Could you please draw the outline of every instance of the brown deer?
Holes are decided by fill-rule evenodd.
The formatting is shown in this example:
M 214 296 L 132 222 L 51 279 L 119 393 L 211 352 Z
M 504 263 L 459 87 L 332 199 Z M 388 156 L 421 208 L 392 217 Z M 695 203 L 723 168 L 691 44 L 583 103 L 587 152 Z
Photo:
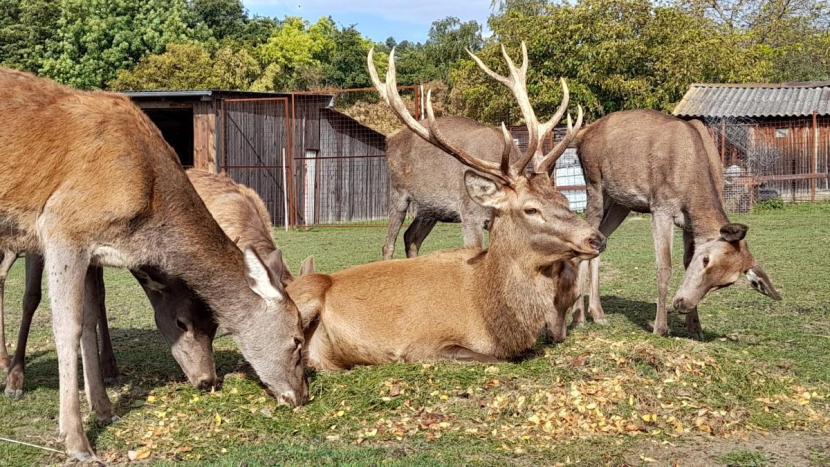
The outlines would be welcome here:
M 546 169 L 564 151 L 576 131 L 569 119 L 569 135 L 548 154 L 536 159 L 533 172 L 526 175 L 524 168 L 536 153 L 537 142 L 556 124 L 555 119 L 540 125 L 534 114 L 526 92 L 527 52 L 523 45 L 523 63 L 518 69 L 503 49 L 511 76 L 498 76 L 479 62 L 481 68 L 512 91 L 521 108 L 532 140 L 527 152 L 512 165 L 508 159 L 514 147 L 510 133 L 503 127 L 501 161 L 494 162 L 475 157 L 455 144 L 442 129 L 444 120 L 436 120 L 428 95 L 428 128 L 421 125 L 408 112 L 396 89 L 394 51 L 390 55 L 385 85 L 379 81 L 370 50 L 367 61 L 373 83 L 386 102 L 412 131 L 472 169 L 463 174 L 466 188 L 473 201 L 493 210 L 489 249 L 467 248 L 443 251 L 416 259 L 384 261 L 357 266 L 329 275 L 318 274 L 302 275 L 288 286 L 288 292 L 300 308 L 306 328 L 309 364 L 321 369 L 336 369 L 398 361 L 446 359 L 489 361 L 516 358 L 532 346 L 546 322 L 546 315 L 556 308 L 553 327 L 564 336 L 564 313 L 575 299 L 575 272 L 570 259 L 596 257 L 604 247 L 606 238 L 569 210 L 565 198 L 553 188 Z M 582 124 L 581 108 L 576 128 Z
M 157 326 L 191 384 L 200 389 L 208 389 L 216 384 L 215 367 L 212 356 L 212 341 L 217 328 L 202 300 L 192 295 L 182 281 L 165 276 L 162 272 L 146 270 L 133 271 L 154 306 Z M 186 172 L 191 183 L 223 230 L 243 250 L 250 245 L 262 257 L 268 257 L 278 250 L 270 234 L 272 227 L 267 209 L 258 194 L 247 186 L 235 182 L 228 177 L 191 169 Z M 13 397 L 21 397 L 25 365 L 25 350 L 32 318 L 40 302 L 43 264 L 41 255 L 27 255 L 26 268 L 26 287 L 23 304 L 23 313 L 14 360 L 9 367 L 5 348 L 0 349 L 0 364 L 5 360 L 9 375 L 6 380 L 6 395 Z M 100 359 L 102 372 L 105 382 L 115 380 L 118 372 L 110 338 L 106 314 L 103 272 L 100 267 L 92 267 L 87 279 L 85 303 L 93 307 L 99 318 L 98 327 L 101 339 Z M 17 255 L 7 251 L 0 264 L 0 329 L 2 329 L 2 294 L 3 280 Z M 294 279 L 284 262 L 282 268 L 282 282 L 284 286 Z
M 99 420 L 112 420 L 115 415 L 104 388 L 99 365 L 95 329 L 99 317 L 83 304 L 86 271 L 90 265 L 122 267 L 132 270 L 151 268 L 182 281 L 213 313 L 216 321 L 233 335 L 241 351 L 267 388 L 283 403 L 296 406 L 307 399 L 307 385 L 302 359 L 303 337 L 299 313 L 280 282 L 282 262 L 276 257 L 262 259 L 249 247 L 244 253 L 225 235 L 191 185 L 176 156 L 149 118 L 123 95 L 79 91 L 24 73 L 0 68 L 0 151 L 5 167 L 0 173 L 0 249 L 43 254 L 50 296 L 60 381 L 60 432 L 69 455 L 80 460 L 94 455 L 83 428 L 78 397 L 77 356 L 80 343 L 87 400 Z
M 631 211 L 652 214 L 652 226 L 658 274 L 657 314 L 652 332 L 664 336 L 668 334 L 666 298 L 671 271 L 672 230 L 675 224 L 683 230 L 685 276 L 674 300 L 674 308 L 686 315 L 686 330 L 695 338 L 703 338 L 696 306 L 709 291 L 731 285 L 744 273 L 757 291 L 776 300 L 781 299 L 767 275 L 750 252 L 745 239 L 747 226 L 730 222 L 724 210 L 722 201 L 723 171 L 714 143 L 702 123 L 696 120 L 689 122 L 651 110 L 632 110 L 612 113 L 581 130 L 575 141 L 587 186 L 587 221 L 609 237 Z M 604 322 L 605 316 L 599 300 L 598 258 L 580 264 L 580 276 L 590 275 L 590 313 L 595 321 Z M 575 303 L 574 321 L 584 322 L 584 303 L 581 295 Z

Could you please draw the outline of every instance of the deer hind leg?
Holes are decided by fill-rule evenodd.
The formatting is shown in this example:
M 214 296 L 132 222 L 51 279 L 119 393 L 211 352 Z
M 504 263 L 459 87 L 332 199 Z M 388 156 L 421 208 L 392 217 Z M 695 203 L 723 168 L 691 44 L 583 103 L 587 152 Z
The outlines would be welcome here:
M 699 340 L 703 340 L 703 333 L 699 318 L 697 306 L 686 314 L 686 329 L 688 334 L 693 338 Z M 687 269 L 690 263 L 695 251 L 694 239 L 691 233 L 684 231 L 683 237 L 684 239 L 684 269 Z
M 98 319 L 98 327 L 100 334 L 100 362 L 103 379 L 106 384 L 112 384 L 116 382 L 118 375 L 118 371 L 111 340 L 108 324 L 105 302 L 105 290 L 103 278 L 103 267 L 92 267 L 89 269 L 94 270 L 94 284 L 89 284 L 89 286 L 94 286 L 96 291 L 89 303 L 97 313 Z
M 83 460 L 95 456 L 84 431 L 80 408 L 77 367 L 78 347 L 85 329 L 84 304 L 84 282 L 90 259 L 89 253 L 63 244 L 47 240 L 44 251 L 48 284 L 53 318 L 53 331 L 57 351 L 59 368 L 60 408 L 59 415 L 60 437 L 65 440 L 65 447 L 68 454 L 76 459 Z M 85 368 L 90 364 L 89 352 L 85 351 L 83 357 Z M 98 358 L 96 350 L 94 361 Z
M 602 324 L 607 324 L 607 319 L 600 302 L 599 269 L 601 260 L 599 256 L 590 261 L 590 283 L 591 291 L 589 299 L 589 312 L 595 323 Z M 613 202 L 609 202 L 605 209 L 604 215 L 599 227 L 600 232 L 607 237 L 610 237 L 612 233 L 616 230 L 630 213 L 631 210 Z
M 667 336 L 669 332 L 666 307 L 666 298 L 670 279 L 672 274 L 671 267 L 673 219 L 670 215 L 659 213 L 652 213 L 652 229 L 656 260 L 658 289 L 657 312 L 653 329 L 654 334 L 662 336 Z
M 22 303 L 22 317 L 18 337 L 17 345 L 6 381 L 5 394 L 10 397 L 19 398 L 24 394 L 22 389 L 24 380 L 25 360 L 27 342 L 33 316 L 41 301 L 42 295 L 42 281 L 44 266 L 44 261 L 42 255 L 29 254 L 25 255 L 25 290 Z
M 410 203 L 409 195 L 399 190 L 391 189 L 388 211 L 388 229 L 385 244 L 382 250 L 384 260 L 388 260 L 393 258 L 396 240 L 402 224 L 404 220 Z
M 4 291 L 5 281 L 9 271 L 17 258 L 17 254 L 11 251 L 2 251 L 0 254 L 0 369 L 7 370 L 10 368 L 10 360 L 7 353 L 5 337 L 5 320 L 4 297 Z
M 101 368 L 96 329 L 99 319 L 100 310 L 98 274 L 102 268 L 96 267 L 89 267 L 86 272 L 85 283 L 83 319 L 83 328 L 81 340 L 81 347 L 84 373 L 85 393 L 90 407 L 100 422 L 108 422 L 114 420 L 114 415 L 112 405 L 106 393 Z
M 438 221 L 434 218 L 417 216 L 404 233 L 404 243 L 406 250 L 406 254 L 408 258 L 417 257 L 421 246 L 424 240 L 429 234 Z
M 441 353 L 441 358 L 460 361 L 475 362 L 492 363 L 500 361 L 493 356 L 476 352 L 465 347 L 455 345 L 443 349 Z

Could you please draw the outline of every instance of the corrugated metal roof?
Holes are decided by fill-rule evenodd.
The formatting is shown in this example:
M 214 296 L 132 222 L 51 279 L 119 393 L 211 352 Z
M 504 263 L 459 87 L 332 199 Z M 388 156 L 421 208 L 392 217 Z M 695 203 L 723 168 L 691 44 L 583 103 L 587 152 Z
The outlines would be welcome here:
M 811 116 L 814 110 L 819 115 L 830 115 L 830 82 L 807 82 L 803 83 L 768 84 L 693 84 L 672 113 L 677 116 L 688 117 L 800 117 Z

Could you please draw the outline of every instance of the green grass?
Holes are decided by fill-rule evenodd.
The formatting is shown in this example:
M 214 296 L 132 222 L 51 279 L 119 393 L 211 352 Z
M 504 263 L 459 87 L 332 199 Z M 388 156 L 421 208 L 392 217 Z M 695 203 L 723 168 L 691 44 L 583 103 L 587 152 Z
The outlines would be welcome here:
M 768 464 L 768 460 L 766 456 L 759 452 L 752 450 L 737 450 L 721 456 L 717 459 L 727 466 L 756 467 L 760 467 Z
M 493 366 L 444 362 L 430 365 L 397 364 L 315 375 L 311 384 L 312 401 L 295 411 L 277 407 L 256 382 L 235 371 L 240 356 L 231 338 L 217 339 L 217 371 L 226 378 L 221 390 L 209 395 L 190 388 L 154 326 L 148 302 L 131 276 L 117 270 L 107 270 L 107 301 L 122 383 L 109 391 L 122 421 L 107 428 L 88 423 L 88 436 L 104 461 L 126 462 L 129 450 L 158 463 L 186 462 L 195 465 L 239 465 L 378 464 L 401 465 L 494 464 L 622 464 L 646 442 L 708 442 L 747 431 L 818 430 L 830 429 L 830 269 L 829 204 L 814 204 L 732 217 L 751 226 L 747 241 L 785 299 L 774 303 L 742 282 L 712 294 L 700 307 L 705 341 L 688 340 L 680 317 L 670 314 L 671 339 L 651 336 L 647 324 L 654 319 L 656 285 L 649 217 L 630 217 L 611 238 L 603 260 L 603 304 L 612 324 L 572 330 L 564 345 L 538 344 L 536 359 Z M 56 441 L 59 382 L 47 303 L 34 318 L 23 400 L 0 399 L 0 436 L 62 449 Z M 379 259 L 385 231 L 382 227 L 313 229 L 305 232 L 274 232 L 290 266 L 295 272 L 306 255 L 315 255 L 317 271 L 328 272 Z M 63 456 L 0 441 L 0 465 L 32 465 L 63 462 Z M 22 260 L 13 269 L 6 285 L 8 337 L 13 337 L 19 323 L 23 276 Z M 423 253 L 461 245 L 459 225 L 439 225 L 425 242 Z M 681 240 L 677 234 L 672 292 L 681 281 Z M 826 462 L 826 456 L 816 452 L 815 463 Z

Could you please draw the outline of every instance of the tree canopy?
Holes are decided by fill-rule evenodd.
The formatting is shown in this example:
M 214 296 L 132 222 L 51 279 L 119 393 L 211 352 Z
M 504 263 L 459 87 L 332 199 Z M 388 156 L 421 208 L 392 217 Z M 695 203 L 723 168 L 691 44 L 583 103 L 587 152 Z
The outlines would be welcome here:
M 217 88 L 268 91 L 283 91 L 365 87 L 370 85 L 364 58 L 372 46 L 378 51 L 378 65 L 395 47 L 400 85 L 426 83 L 442 91 L 436 98 L 440 107 L 484 121 L 518 123 L 519 113 L 511 97 L 483 75 L 465 53 L 472 50 L 494 69 L 504 70 L 501 44 L 518 60 L 520 43 L 526 41 L 530 59 L 529 92 L 540 119 L 553 113 L 561 100 L 560 76 L 570 84 L 572 106 L 583 104 L 591 118 L 627 108 L 671 109 L 693 82 L 768 82 L 830 79 L 830 5 L 827 0 L 581 0 L 566 1 L 522 0 L 493 0 L 487 37 L 481 24 L 452 17 L 435 20 L 423 44 L 389 38 L 378 44 L 364 36 L 356 26 L 336 24 L 329 16 L 313 20 L 296 17 L 272 18 L 251 16 L 239 0 L 0 0 L 0 63 L 85 89 L 194 89 Z

